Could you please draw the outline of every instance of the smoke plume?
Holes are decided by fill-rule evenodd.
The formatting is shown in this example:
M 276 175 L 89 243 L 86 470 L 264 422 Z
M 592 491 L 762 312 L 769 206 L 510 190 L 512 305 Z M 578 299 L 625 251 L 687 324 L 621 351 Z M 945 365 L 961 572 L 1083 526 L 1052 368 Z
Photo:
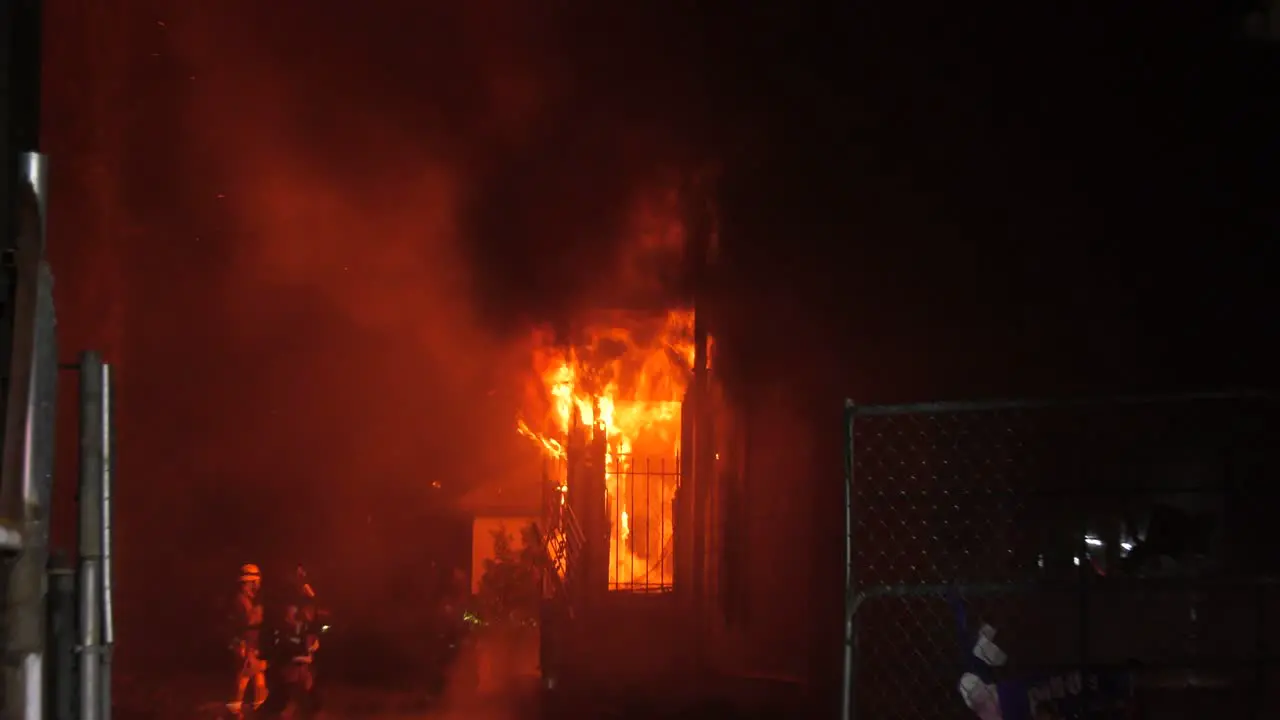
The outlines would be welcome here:
M 133 85 L 174 107 L 167 127 L 148 136 L 173 173 L 155 177 L 128 176 L 126 183 L 153 193 L 137 213 L 158 217 L 145 242 L 168 282 L 141 281 L 131 296 L 136 365 L 160 366 L 158 344 L 184 358 L 134 417 L 187 429 L 156 450 L 145 483 L 151 507 L 167 507 L 167 518 L 137 517 L 159 534 L 185 538 L 160 550 L 166 581 L 201 595 L 243 561 L 283 569 L 302 559 L 333 579 L 330 598 L 363 618 L 400 616 L 384 611 L 428 557 L 459 539 L 427 509 L 511 470 L 529 450 L 513 429 L 527 327 L 587 305 L 635 244 L 669 244 L 669 222 L 654 218 L 691 155 L 684 141 L 692 76 L 678 68 L 681 42 L 652 17 L 586 17 L 552 5 L 489 0 L 471 3 L 425 3 L 354 9 L 349 3 L 156 3 L 134 43 L 151 58 Z M 182 312 L 180 337 L 147 336 L 165 312 Z M 157 285 L 199 301 L 159 295 Z

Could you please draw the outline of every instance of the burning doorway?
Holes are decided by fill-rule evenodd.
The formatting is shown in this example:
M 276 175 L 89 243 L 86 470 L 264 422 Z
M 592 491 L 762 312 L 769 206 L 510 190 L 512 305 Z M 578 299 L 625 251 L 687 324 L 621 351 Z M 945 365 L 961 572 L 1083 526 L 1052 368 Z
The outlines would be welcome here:
M 559 512 L 568 516 L 575 533 L 580 522 L 586 540 L 596 536 L 609 551 L 595 554 L 591 564 L 607 567 L 607 586 L 609 590 L 660 591 L 673 587 L 674 501 L 680 482 L 680 458 L 683 402 L 694 364 L 693 311 L 677 309 L 660 314 L 614 313 L 599 317 L 568 338 L 555 338 L 548 332 L 535 336 L 532 383 L 523 418 L 542 418 L 536 424 L 520 419 L 518 430 L 539 444 L 552 463 L 548 481 L 555 490 Z

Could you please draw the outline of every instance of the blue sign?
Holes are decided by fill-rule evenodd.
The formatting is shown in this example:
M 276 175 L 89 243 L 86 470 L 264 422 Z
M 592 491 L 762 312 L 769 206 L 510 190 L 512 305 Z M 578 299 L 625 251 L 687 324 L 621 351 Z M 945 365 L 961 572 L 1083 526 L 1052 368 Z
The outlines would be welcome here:
M 1132 690 L 1133 686 L 1131 673 L 1123 672 L 1075 671 L 1053 675 L 1002 681 L 997 684 L 1003 720 L 1128 720 L 1133 714 Z

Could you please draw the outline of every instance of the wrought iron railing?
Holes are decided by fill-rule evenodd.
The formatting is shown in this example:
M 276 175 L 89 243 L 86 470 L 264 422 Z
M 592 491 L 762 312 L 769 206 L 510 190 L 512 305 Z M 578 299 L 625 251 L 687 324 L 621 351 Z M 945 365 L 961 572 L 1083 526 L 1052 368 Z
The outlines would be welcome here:
M 576 582 L 599 583 L 598 587 L 611 591 L 660 592 L 672 589 L 674 569 L 674 524 L 673 502 L 680 478 L 678 459 L 638 458 L 626 455 L 611 455 L 606 458 L 603 487 L 605 491 L 604 514 L 593 530 L 571 503 L 562 463 L 550 461 L 545 476 L 544 510 L 539 532 L 545 547 L 553 584 L 563 590 Z M 599 537 L 597 550 L 587 554 L 587 547 L 594 537 Z M 585 566 L 589 563 L 598 563 L 593 579 L 593 573 Z
M 608 457 L 606 475 L 607 510 L 609 525 L 609 552 L 608 589 L 614 591 L 662 592 L 672 589 L 674 564 L 672 554 L 674 543 L 673 501 L 680 479 L 678 459 L 639 457 L 621 455 Z

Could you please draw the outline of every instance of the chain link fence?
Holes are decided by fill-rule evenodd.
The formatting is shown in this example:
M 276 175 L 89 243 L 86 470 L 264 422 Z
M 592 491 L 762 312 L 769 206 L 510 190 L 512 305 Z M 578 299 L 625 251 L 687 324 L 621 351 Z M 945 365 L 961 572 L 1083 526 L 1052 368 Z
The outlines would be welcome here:
M 1270 539 L 1272 509 L 1263 495 L 1280 468 L 1275 405 L 1268 399 L 1231 395 L 1057 403 L 944 404 L 846 408 L 848 477 L 846 718 L 975 718 L 959 688 L 962 675 L 974 671 L 1000 695 L 1004 718 L 1129 717 L 1099 697 L 1092 708 L 1050 701 L 1123 677 L 1125 714 L 1140 706 L 1150 717 L 1278 717 L 1275 662 L 1280 642 L 1280 588 L 1274 584 L 1280 545 Z M 993 669 L 975 661 L 974 648 L 987 625 L 1008 662 Z M 1180 714 L 1164 715 L 1166 704 Z

